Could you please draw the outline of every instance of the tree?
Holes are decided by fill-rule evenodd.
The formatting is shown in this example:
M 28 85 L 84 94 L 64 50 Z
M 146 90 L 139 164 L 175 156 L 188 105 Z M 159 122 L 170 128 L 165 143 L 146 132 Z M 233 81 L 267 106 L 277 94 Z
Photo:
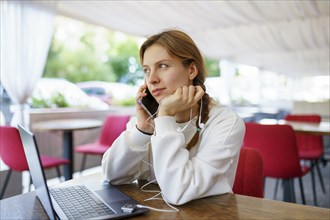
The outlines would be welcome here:
M 110 42 L 110 46 L 108 51 L 108 55 L 109 59 L 108 63 L 112 68 L 118 78 L 117 77 L 117 81 L 131 84 L 135 84 L 136 80 L 143 77 L 142 69 L 138 61 L 139 59 L 139 48 L 136 38 L 126 35 L 124 35 L 118 32 L 113 32 L 108 41 Z
M 44 77 L 57 77 L 64 78 L 72 82 L 88 81 L 92 80 L 109 81 L 125 81 L 134 83 L 138 75 L 133 75 L 139 72 L 141 68 L 136 61 L 138 57 L 139 49 L 137 40 L 133 37 L 99 27 L 90 25 L 80 22 L 60 17 L 58 20 L 55 33 L 53 38 L 44 72 Z M 73 22 L 74 26 L 77 30 L 73 32 L 63 28 L 67 22 Z M 63 37 L 64 34 L 67 38 Z
M 214 59 L 206 57 L 205 58 L 205 63 L 208 74 L 207 76 L 210 77 L 218 77 L 222 74 L 221 73 L 219 65 L 219 60 Z
M 64 78 L 72 82 L 76 82 L 94 80 L 113 81 L 117 78 L 112 69 L 107 63 L 102 61 L 98 55 L 98 51 L 93 46 L 93 33 L 88 32 L 80 37 L 80 46 L 73 49 L 67 46 L 66 43 L 55 38 L 53 38 L 45 68 L 44 75 L 46 77 Z

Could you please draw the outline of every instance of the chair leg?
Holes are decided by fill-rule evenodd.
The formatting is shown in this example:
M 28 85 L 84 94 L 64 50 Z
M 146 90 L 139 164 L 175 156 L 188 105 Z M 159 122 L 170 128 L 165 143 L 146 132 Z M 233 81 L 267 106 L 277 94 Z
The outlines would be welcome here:
M 294 179 L 290 179 L 289 181 L 291 190 L 291 196 L 293 200 L 294 203 L 296 203 L 295 190 L 294 183 Z
M 313 195 L 314 201 L 314 205 L 317 206 L 317 200 L 316 189 L 315 178 L 314 171 L 314 167 L 312 163 L 311 170 L 312 185 Z
M 299 181 L 300 189 L 302 201 L 303 204 L 306 205 L 305 196 L 304 195 L 304 191 L 302 179 L 300 176 Z
M 279 181 L 281 180 L 277 179 L 275 184 L 275 188 L 273 198 L 275 201 L 276 199 L 278 189 Z
M 12 171 L 13 170 L 9 169 L 7 174 L 5 180 L 2 190 L 1 189 L 0 199 L 2 199 L 4 194 L 9 181 L 10 177 L 12 173 Z
M 61 172 L 59 166 L 56 166 L 56 170 L 58 178 L 59 178 L 60 182 L 62 182 L 61 179 L 61 175 L 62 177 Z
M 292 179 L 282 179 L 283 193 L 283 201 L 288 202 L 295 202 L 294 189 L 294 187 Z
M 319 161 L 315 161 L 315 165 L 320 181 L 320 182 L 322 189 L 323 193 L 326 193 L 325 187 L 322 175 L 321 174 L 319 163 Z
M 85 166 L 86 159 L 87 155 L 85 154 L 83 154 L 81 165 L 80 169 L 80 173 L 84 170 Z
M 322 165 L 325 167 L 326 166 L 328 161 L 330 160 L 324 157 L 326 156 L 322 156 L 321 161 Z

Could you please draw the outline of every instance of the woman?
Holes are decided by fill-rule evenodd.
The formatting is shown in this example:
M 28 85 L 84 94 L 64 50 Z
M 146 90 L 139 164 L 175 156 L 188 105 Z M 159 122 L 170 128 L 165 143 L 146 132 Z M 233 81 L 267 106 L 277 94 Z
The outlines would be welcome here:
M 136 120 L 128 123 L 127 130 L 122 133 L 104 155 L 102 162 L 103 172 L 107 180 L 114 184 L 129 183 L 137 179 L 156 180 L 166 201 L 172 204 L 181 205 L 191 200 L 203 197 L 231 192 L 235 177 L 239 154 L 245 130 L 244 122 L 233 112 L 212 100 L 206 92 L 204 83 L 206 72 L 202 55 L 193 41 L 187 34 L 178 30 L 168 30 L 148 38 L 140 48 L 140 59 L 145 75 L 145 84 L 140 87 L 136 97 L 137 103 L 141 103 L 141 99 L 147 96 L 147 88 L 159 106 L 154 116 L 150 116 L 141 105 L 136 105 Z

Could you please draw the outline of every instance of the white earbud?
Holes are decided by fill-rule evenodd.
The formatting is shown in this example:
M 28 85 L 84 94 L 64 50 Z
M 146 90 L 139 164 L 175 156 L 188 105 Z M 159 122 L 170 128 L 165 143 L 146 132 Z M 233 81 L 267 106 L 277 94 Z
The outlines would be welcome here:
M 198 124 L 201 130 L 202 129 L 205 127 L 205 124 L 201 122 L 201 117 L 202 109 L 203 101 L 201 98 L 201 102 L 199 116 L 199 120 Z

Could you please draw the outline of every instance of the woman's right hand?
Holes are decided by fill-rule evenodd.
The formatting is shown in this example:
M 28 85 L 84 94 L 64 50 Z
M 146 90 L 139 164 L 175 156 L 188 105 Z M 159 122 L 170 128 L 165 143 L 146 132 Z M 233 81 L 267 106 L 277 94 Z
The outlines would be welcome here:
M 143 84 L 139 89 L 137 93 L 136 100 L 136 114 L 137 120 L 136 125 L 138 129 L 144 132 L 152 134 L 154 133 L 154 121 L 152 117 L 140 106 L 139 101 L 139 100 L 147 95 L 147 93 L 145 93 L 146 88 L 147 90 L 147 85 L 145 84 Z
M 177 88 L 175 92 L 171 95 L 166 97 L 161 103 L 158 114 L 158 116 L 174 116 L 179 112 L 181 112 L 191 108 L 197 104 L 200 99 L 201 99 L 205 92 L 200 86 L 195 86 L 191 85 L 189 86 L 185 86 Z

